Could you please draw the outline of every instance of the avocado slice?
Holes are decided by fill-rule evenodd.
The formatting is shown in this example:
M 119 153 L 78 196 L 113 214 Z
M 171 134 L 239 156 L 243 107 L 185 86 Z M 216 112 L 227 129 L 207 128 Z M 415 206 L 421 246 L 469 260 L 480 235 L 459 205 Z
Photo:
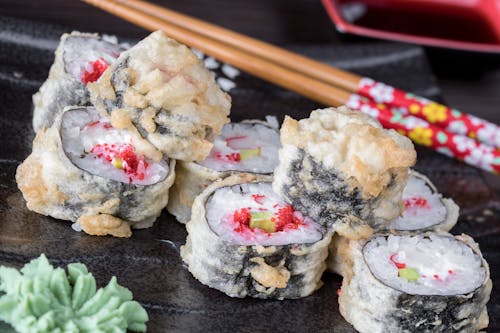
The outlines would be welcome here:
M 245 160 L 252 157 L 259 156 L 260 156 L 260 148 L 255 148 L 251 149 L 241 149 L 240 152 L 240 158 L 241 160 Z
M 418 269 L 412 268 L 402 268 L 398 270 L 399 276 L 400 277 L 407 279 L 407 281 L 412 282 L 413 282 L 417 281 L 420 276 L 420 275 L 417 270 Z
M 118 169 L 123 169 L 123 160 L 119 157 L 115 157 L 114 159 L 113 157 L 112 164 L 113 166 Z
M 269 233 L 275 232 L 276 231 L 276 227 L 275 223 L 271 220 L 272 216 L 271 212 L 264 211 L 260 211 L 258 212 L 251 212 L 250 214 L 250 218 L 249 227 L 253 229 L 258 228 L 263 230 Z

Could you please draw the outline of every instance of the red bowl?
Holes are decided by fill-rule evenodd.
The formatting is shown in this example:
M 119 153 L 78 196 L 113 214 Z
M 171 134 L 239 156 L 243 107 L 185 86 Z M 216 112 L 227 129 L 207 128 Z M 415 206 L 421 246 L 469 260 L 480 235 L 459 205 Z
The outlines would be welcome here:
M 432 46 L 474 51 L 500 53 L 500 0 L 322 0 L 323 5 L 339 31 L 365 36 L 400 41 Z

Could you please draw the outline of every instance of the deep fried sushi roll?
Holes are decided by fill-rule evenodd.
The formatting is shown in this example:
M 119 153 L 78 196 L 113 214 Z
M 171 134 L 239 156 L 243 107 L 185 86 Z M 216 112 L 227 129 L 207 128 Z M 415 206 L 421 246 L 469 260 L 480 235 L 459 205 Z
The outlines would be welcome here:
M 272 174 L 278 163 L 278 151 L 280 144 L 277 120 L 271 116 L 270 122 L 257 120 L 248 120 L 238 123 L 229 123 L 224 126 L 221 133 L 214 141 L 214 146 L 206 159 L 200 162 L 190 162 L 178 161 L 176 165 L 176 177 L 175 182 L 170 191 L 170 199 L 167 207 L 168 211 L 176 217 L 179 222 L 187 223 L 190 218 L 192 205 L 195 198 L 199 194 L 214 181 L 222 179 L 236 173 Z
M 168 202 L 168 191 L 174 180 L 175 161 L 164 157 L 148 142 L 133 132 L 126 130 L 118 130 L 112 127 L 108 119 L 100 117 L 93 107 L 71 107 L 58 117 L 51 128 L 40 130 L 33 144 L 33 152 L 17 169 L 16 180 L 30 210 L 56 218 L 76 222 L 75 227 L 94 235 L 111 235 L 121 237 L 130 237 L 132 228 L 143 228 L 150 227 Z
M 349 241 L 348 246 L 343 253 L 346 267 L 339 299 L 340 311 L 344 318 L 360 332 L 380 333 L 384 332 L 477 332 L 488 326 L 488 316 L 486 306 L 492 288 L 488 264 L 483 258 L 477 245 L 468 235 L 454 236 L 447 234 L 428 233 L 423 235 L 412 236 L 378 235 L 367 241 Z
M 325 268 L 325 262 L 332 233 L 295 210 L 275 194 L 272 190 L 269 176 L 248 175 L 234 175 L 211 185 L 195 199 L 190 222 L 187 225 L 188 235 L 186 245 L 181 248 L 181 255 L 194 277 L 207 286 L 217 289 L 232 297 L 247 297 L 280 299 L 303 297 L 309 295 L 322 285 L 320 280 Z
M 459 208 L 452 199 L 443 198 L 429 179 L 423 175 L 411 169 L 410 174 L 410 178 L 403 192 L 403 201 L 405 206 L 402 216 L 398 217 L 383 229 L 395 234 L 415 234 L 427 231 L 442 231 L 446 232 L 452 229 L 457 222 L 459 214 Z M 343 275 L 343 270 L 345 263 L 341 261 L 343 257 L 338 252 L 343 250 L 348 242 L 348 239 L 337 234 L 335 234 L 330 245 L 330 251 L 327 263 L 328 270 Z M 368 238 L 372 234 L 368 232 L 358 238 Z
M 153 33 L 120 56 L 104 73 L 98 81 L 89 85 L 92 103 L 102 112 L 109 116 L 113 126 L 117 128 L 126 128 L 135 127 L 141 135 L 170 158 L 188 161 L 201 161 L 209 154 L 214 139 L 220 132 L 223 125 L 229 121 L 228 116 L 230 109 L 230 97 L 219 88 L 214 79 L 213 75 L 187 46 L 180 44 L 169 38 L 161 30 Z
M 281 148 L 279 154 L 280 161 L 273 181 L 273 189 L 289 203 L 319 223 L 329 227 L 334 222 L 345 221 L 336 225 L 336 231 L 354 237 L 364 225 L 376 229 L 385 225 L 398 216 L 402 210 L 402 193 L 408 177 L 408 167 L 415 163 L 416 155 L 412 142 L 392 130 L 384 130 L 378 122 L 364 114 L 341 107 L 313 111 L 309 118 L 297 121 L 289 117 L 286 118 L 281 129 Z M 342 217 L 352 217 L 347 220 Z
M 106 69 L 126 48 L 118 44 L 111 38 L 103 38 L 96 34 L 73 32 L 69 34 L 63 34 L 55 54 L 54 63 L 51 67 L 48 78 L 33 97 L 34 110 L 33 125 L 35 132 L 42 128 L 50 127 L 57 115 L 61 113 L 66 106 L 77 105 L 83 106 L 90 104 L 90 97 L 87 87 L 88 83 L 96 81 Z

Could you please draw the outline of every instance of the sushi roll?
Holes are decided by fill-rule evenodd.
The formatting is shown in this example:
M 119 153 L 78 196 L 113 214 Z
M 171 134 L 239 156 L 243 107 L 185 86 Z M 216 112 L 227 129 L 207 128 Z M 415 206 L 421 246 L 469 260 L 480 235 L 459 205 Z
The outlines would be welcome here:
M 297 121 L 287 116 L 280 130 L 282 147 L 279 153 L 279 164 L 274 174 L 273 189 L 289 203 L 322 225 L 331 226 L 334 222 L 336 232 L 351 238 L 359 238 L 359 233 L 364 233 L 371 228 L 377 229 L 387 224 L 400 215 L 402 208 L 402 193 L 408 179 L 408 168 L 415 163 L 416 155 L 413 145 L 409 139 L 392 130 L 384 130 L 376 120 L 364 114 L 342 107 L 317 110 L 312 112 L 309 118 Z
M 486 305 L 489 299 L 492 287 L 488 264 L 483 258 L 477 244 L 468 235 L 454 236 L 444 233 L 429 233 L 422 235 L 410 236 L 378 235 L 367 241 L 358 241 L 350 240 L 343 254 L 347 257 L 343 260 L 350 266 L 345 272 L 339 299 L 340 311 L 343 317 L 361 333 L 394 332 L 476 332 L 488 326 L 488 317 Z
M 405 208 L 401 216 L 392 221 L 389 225 L 385 226 L 384 229 L 395 234 L 412 234 L 421 233 L 427 231 L 441 231 L 446 232 L 452 229 L 458 220 L 459 212 L 459 208 L 452 199 L 443 198 L 429 179 L 423 175 L 413 170 L 410 170 L 410 178 L 403 192 L 403 200 Z M 349 239 L 335 234 L 332 239 L 327 265 L 328 270 L 338 274 L 343 275 L 343 267 L 345 266 L 342 260 L 343 256 L 338 255 L 338 251 L 342 251 Z M 368 229 L 365 234 L 358 234 L 364 239 L 369 238 L 374 231 Z
M 186 225 L 188 233 L 186 244 L 181 248 L 181 255 L 194 277 L 207 286 L 217 289 L 232 297 L 249 297 L 274 299 L 297 298 L 309 295 L 321 286 L 321 276 L 325 269 L 325 262 L 332 233 L 294 209 L 275 194 L 272 190 L 270 176 L 239 174 L 214 183 L 199 195 L 194 201 L 191 219 Z
M 188 47 L 168 38 L 161 30 L 153 33 L 120 56 L 103 74 L 96 82 L 89 84 L 92 103 L 111 120 L 112 125 L 117 128 L 134 128 L 158 149 L 171 158 L 188 161 L 201 161 L 208 155 L 212 147 L 212 143 L 228 119 L 231 103 L 229 95 L 223 92 L 216 83 L 212 73 L 204 67 L 203 63 Z
M 423 175 L 415 171 L 411 171 L 409 181 L 403 192 L 403 199 L 405 208 L 401 216 L 392 221 L 386 228 L 395 232 L 419 232 L 432 230 L 435 231 L 449 231 L 457 222 L 459 214 L 459 208 L 452 199 L 443 198 L 429 179 Z
M 236 173 L 272 174 L 278 162 L 278 150 L 280 146 L 278 124 L 276 118 L 268 117 L 269 121 L 249 120 L 238 123 L 231 123 L 224 125 L 221 134 L 214 140 L 214 146 L 206 159 L 200 162 L 189 162 L 179 161 L 176 165 L 176 177 L 175 182 L 170 191 L 170 198 L 167 208 L 170 213 L 176 217 L 179 222 L 187 223 L 190 218 L 192 205 L 195 197 L 213 182 L 227 177 Z
M 84 106 L 90 104 L 90 96 L 86 88 L 88 83 L 96 81 L 105 70 L 126 48 L 118 44 L 115 39 L 109 37 L 105 38 L 97 34 L 81 33 L 76 31 L 69 34 L 63 34 L 55 54 L 55 60 L 49 72 L 49 76 L 40 89 L 33 97 L 34 110 L 33 117 L 33 127 L 36 133 L 42 128 L 50 127 L 57 115 L 63 111 L 64 107 L 72 105 Z
M 33 144 L 33 152 L 17 169 L 16 180 L 30 210 L 56 218 L 75 222 L 74 227 L 93 235 L 111 235 L 119 237 L 130 237 L 132 228 L 146 228 L 152 225 L 168 202 L 168 191 L 174 180 L 175 160 L 166 158 L 149 143 L 133 132 L 126 130 L 117 130 L 111 126 L 109 119 L 101 117 L 93 107 L 70 107 L 57 117 L 52 127 L 38 132 Z

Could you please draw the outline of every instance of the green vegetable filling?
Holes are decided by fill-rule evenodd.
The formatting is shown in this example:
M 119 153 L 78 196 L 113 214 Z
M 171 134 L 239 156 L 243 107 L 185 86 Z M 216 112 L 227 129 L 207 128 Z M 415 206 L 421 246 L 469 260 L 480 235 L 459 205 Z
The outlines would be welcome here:
M 407 279 L 407 281 L 411 282 L 415 282 L 419 279 L 420 275 L 417 270 L 418 269 L 412 268 L 400 268 L 402 269 L 398 269 L 399 277 L 401 277 Z
M 139 303 L 132 300 L 132 293 L 126 288 L 118 285 L 116 277 L 112 278 L 106 287 L 97 289 L 95 279 L 84 264 L 78 263 L 72 263 L 67 266 L 67 273 L 61 268 L 54 268 L 43 254 L 38 258 L 27 264 L 19 271 L 13 268 L 0 266 L 0 319 L 11 325 L 19 332 L 90 333 L 126 332 L 128 330 L 136 332 L 146 332 L 147 313 Z
M 114 159 L 113 157 L 112 164 L 113 166 L 118 169 L 124 169 L 123 164 L 123 162 L 121 158 L 117 157 L 115 157 Z
M 252 157 L 260 156 L 260 148 L 255 148 L 253 149 L 241 149 L 240 152 L 240 158 L 241 160 L 245 160 Z
M 250 218 L 249 227 L 253 229 L 258 228 L 263 230 L 269 233 L 272 233 L 276 231 L 276 226 L 274 222 L 273 220 L 272 222 L 272 213 L 270 212 L 251 212 L 250 214 Z

